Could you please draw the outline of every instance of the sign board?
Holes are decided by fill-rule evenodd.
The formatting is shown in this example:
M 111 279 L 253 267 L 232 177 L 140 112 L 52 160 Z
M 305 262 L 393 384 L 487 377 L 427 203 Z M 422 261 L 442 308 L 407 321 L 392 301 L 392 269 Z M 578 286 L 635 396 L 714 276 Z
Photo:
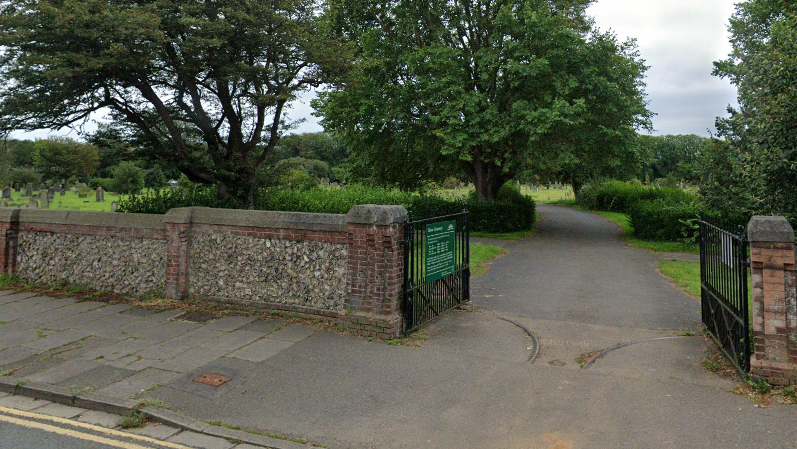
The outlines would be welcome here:
M 426 225 L 426 251 L 425 266 L 426 282 L 432 282 L 453 274 L 455 271 L 455 243 L 456 221 L 445 221 Z

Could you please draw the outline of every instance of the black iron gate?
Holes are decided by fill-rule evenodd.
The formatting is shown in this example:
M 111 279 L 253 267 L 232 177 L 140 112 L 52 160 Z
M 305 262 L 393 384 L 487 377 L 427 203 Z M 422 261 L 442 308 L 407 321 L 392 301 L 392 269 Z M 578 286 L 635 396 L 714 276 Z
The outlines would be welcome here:
M 702 321 L 708 331 L 731 362 L 745 375 L 749 370 L 750 352 L 748 272 L 749 272 L 748 245 L 744 228 L 740 227 L 736 233 L 725 230 L 717 224 L 702 220 L 699 222 L 700 232 L 701 289 Z
M 405 224 L 405 257 L 403 310 L 403 331 L 405 335 L 415 331 L 420 326 L 452 308 L 469 301 L 469 283 L 470 279 L 469 258 L 469 225 L 467 209 L 458 212 L 427 218 L 418 218 L 411 214 Z

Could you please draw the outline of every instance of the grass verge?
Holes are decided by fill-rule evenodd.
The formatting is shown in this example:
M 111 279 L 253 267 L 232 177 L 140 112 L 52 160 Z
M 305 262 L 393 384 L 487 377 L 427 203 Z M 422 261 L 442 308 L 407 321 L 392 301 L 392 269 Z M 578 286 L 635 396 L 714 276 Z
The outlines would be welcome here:
M 470 255 L 471 277 L 478 277 L 485 274 L 488 270 L 488 263 L 494 259 L 501 255 L 506 254 L 506 250 L 496 246 L 474 243 L 470 243 Z
M 535 231 L 534 229 L 529 230 L 519 231 L 514 232 L 502 233 L 475 232 L 471 232 L 470 237 L 490 238 L 503 240 L 508 241 L 515 241 L 523 239 L 534 235 Z
M 632 245 L 654 251 L 661 252 L 680 252 L 694 254 L 699 254 L 699 246 L 696 244 L 690 244 L 683 242 L 672 242 L 652 241 L 640 239 L 633 236 L 633 228 L 630 223 L 627 215 L 623 213 L 600 211 L 586 211 L 604 217 L 621 227 L 625 241 Z M 575 207 L 580 210 L 585 209 Z
M 700 297 L 701 293 L 700 268 L 700 262 L 694 262 L 672 261 L 663 260 L 659 262 L 659 267 L 662 273 L 669 278 L 683 290 L 687 293 L 696 297 Z

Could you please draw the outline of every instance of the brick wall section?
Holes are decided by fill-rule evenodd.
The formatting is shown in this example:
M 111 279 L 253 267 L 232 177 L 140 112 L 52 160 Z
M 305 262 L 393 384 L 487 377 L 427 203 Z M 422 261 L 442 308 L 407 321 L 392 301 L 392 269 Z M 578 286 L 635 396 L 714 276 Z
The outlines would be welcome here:
M 19 225 L 19 215 L 20 211 L 17 209 L 0 209 L 0 269 L 4 273 L 10 274 L 15 272 L 16 262 L 17 236 Z
M 757 216 L 752 218 L 748 226 L 748 231 L 751 249 L 752 303 L 754 353 L 751 357 L 751 374 L 764 377 L 772 385 L 797 385 L 797 289 L 795 281 L 795 258 L 794 231 L 784 217 L 771 217 Z
M 357 334 L 384 338 L 395 338 L 401 334 L 401 306 L 403 282 L 404 249 L 403 244 L 404 222 L 407 216 L 406 210 L 400 206 L 385 206 L 365 205 L 353 207 L 347 215 L 347 237 L 349 249 L 348 271 L 349 269 L 347 314 L 342 321 L 343 326 Z

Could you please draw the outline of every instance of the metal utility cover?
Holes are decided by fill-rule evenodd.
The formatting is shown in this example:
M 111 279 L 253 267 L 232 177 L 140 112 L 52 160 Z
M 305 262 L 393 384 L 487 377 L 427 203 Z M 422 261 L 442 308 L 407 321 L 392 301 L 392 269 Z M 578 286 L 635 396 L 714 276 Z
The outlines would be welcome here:
M 230 378 L 222 375 L 217 374 L 205 373 L 193 379 L 193 382 L 195 382 L 216 387 L 217 387 L 230 380 Z

